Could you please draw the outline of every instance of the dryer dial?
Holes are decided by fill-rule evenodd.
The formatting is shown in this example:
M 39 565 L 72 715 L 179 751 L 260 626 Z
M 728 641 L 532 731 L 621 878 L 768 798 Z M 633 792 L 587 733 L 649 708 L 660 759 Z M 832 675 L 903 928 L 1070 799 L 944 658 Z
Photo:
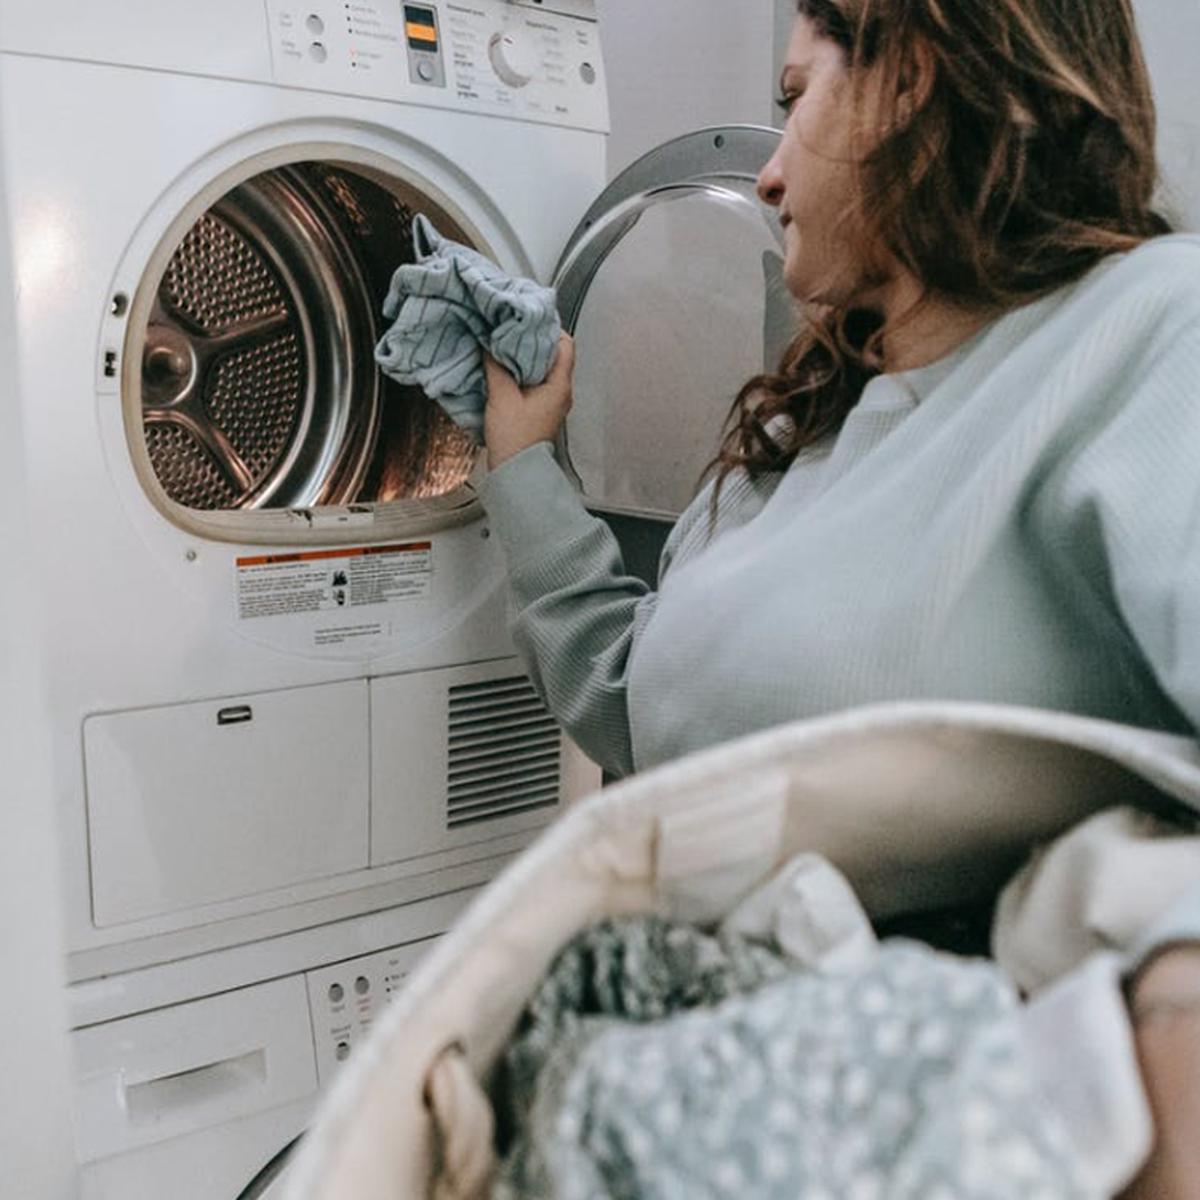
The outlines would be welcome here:
M 533 59 L 527 47 L 519 37 L 511 32 L 499 31 L 493 34 L 489 42 L 489 56 L 493 69 L 502 82 L 514 88 L 520 88 L 529 83 L 533 76 L 534 70 Z

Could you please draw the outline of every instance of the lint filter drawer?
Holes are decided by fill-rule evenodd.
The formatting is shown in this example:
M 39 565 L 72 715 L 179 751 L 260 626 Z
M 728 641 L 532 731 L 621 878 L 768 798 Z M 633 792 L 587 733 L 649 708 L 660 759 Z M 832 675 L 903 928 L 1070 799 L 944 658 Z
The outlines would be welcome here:
M 84 722 L 84 735 L 94 922 L 102 927 L 173 913 L 364 868 L 368 859 L 369 762 L 367 684 L 357 681 L 94 716 Z

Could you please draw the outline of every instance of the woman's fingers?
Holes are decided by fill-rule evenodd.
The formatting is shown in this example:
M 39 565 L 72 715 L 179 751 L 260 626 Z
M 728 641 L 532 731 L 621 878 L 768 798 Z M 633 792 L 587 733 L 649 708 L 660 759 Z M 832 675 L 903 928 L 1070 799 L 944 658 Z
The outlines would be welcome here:
M 1138 973 L 1130 999 L 1139 1065 L 1155 1125 L 1155 1144 L 1138 1177 L 1121 1195 L 1119 1200 L 1188 1200 L 1200 1195 L 1200 1151 L 1195 1134 L 1200 1127 L 1200 946 L 1191 943 L 1168 949 Z
M 575 346 L 573 338 L 565 332 L 560 335 L 557 347 L 557 351 L 551 371 L 547 379 L 547 383 L 556 379 L 570 378 L 573 372 L 575 355 Z
M 557 404 L 561 409 L 561 416 L 565 416 L 571 406 L 573 399 L 572 391 L 575 350 L 573 337 L 563 332 L 559 339 L 556 356 L 550 372 L 545 381 L 538 388 L 530 390 L 543 392 L 551 404 Z
M 513 376 L 489 354 L 485 353 L 484 358 L 485 375 L 487 387 L 487 401 L 489 405 L 519 396 L 520 390 Z
M 518 387 L 511 374 L 485 354 L 485 368 L 489 400 L 485 410 L 485 439 L 489 454 L 489 464 L 493 469 L 512 456 L 541 441 L 553 441 L 571 405 L 574 358 L 573 340 L 565 333 L 560 339 L 551 372 L 542 384 L 523 390 Z

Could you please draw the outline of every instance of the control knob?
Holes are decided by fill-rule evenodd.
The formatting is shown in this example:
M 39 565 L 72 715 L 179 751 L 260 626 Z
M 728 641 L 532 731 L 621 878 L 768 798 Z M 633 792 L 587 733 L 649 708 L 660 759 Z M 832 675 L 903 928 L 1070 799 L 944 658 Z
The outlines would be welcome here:
M 522 41 L 511 32 L 496 32 L 490 39 L 488 48 L 490 61 L 495 72 L 502 82 L 514 88 L 520 88 L 529 83 L 533 75 L 533 65 L 531 56 Z

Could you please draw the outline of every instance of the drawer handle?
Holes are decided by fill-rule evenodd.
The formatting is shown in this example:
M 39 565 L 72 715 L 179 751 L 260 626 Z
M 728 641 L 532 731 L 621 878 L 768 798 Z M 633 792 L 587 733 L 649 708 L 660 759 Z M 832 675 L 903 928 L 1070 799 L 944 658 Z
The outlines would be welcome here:
M 220 1102 L 227 1106 L 232 1105 L 242 1094 L 260 1091 L 268 1081 L 267 1059 L 264 1050 L 260 1049 L 248 1053 L 134 1084 L 123 1083 L 124 1106 L 132 1125 L 139 1126 L 161 1122 L 164 1117 L 178 1115 L 202 1106 Z
M 218 725 L 222 726 L 239 724 L 249 722 L 254 718 L 251 706 L 247 705 L 238 705 L 224 708 L 218 711 L 217 718 Z

